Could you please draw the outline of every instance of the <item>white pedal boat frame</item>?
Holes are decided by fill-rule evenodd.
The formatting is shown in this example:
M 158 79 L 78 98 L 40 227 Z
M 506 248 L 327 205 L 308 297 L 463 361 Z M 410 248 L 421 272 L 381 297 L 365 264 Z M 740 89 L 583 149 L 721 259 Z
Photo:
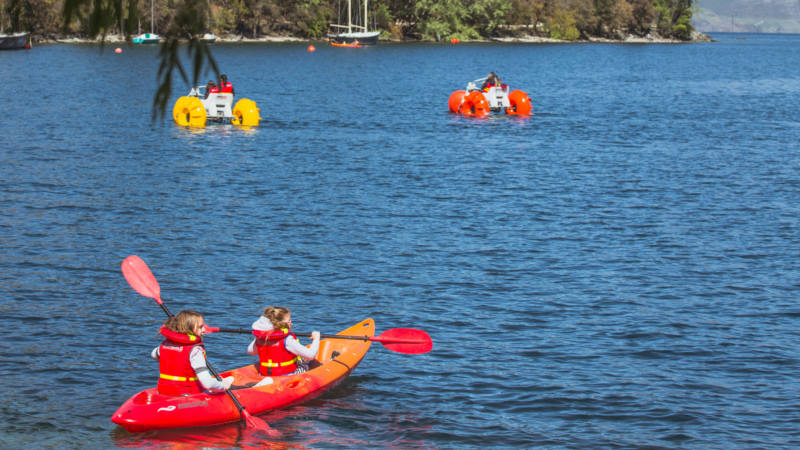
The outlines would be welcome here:
M 191 89 L 188 95 L 190 97 L 198 97 L 206 110 L 207 120 L 222 123 L 229 123 L 233 117 L 232 109 L 233 107 L 233 99 L 234 95 L 231 93 L 210 93 L 206 96 L 206 86 L 198 86 Z
M 507 85 L 495 86 L 490 87 L 487 92 L 482 90 L 481 87 L 488 77 L 485 77 L 469 82 L 466 87 L 466 92 L 481 91 L 489 104 L 491 111 L 498 112 L 506 108 L 510 108 L 511 104 L 509 100 L 509 94 L 510 90 Z

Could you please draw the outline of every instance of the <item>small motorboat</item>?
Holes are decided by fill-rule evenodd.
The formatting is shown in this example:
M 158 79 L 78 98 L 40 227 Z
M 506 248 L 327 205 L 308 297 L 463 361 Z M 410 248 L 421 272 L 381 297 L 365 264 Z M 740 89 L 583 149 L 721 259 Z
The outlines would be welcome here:
M 27 49 L 31 49 L 30 40 L 30 33 L 26 32 L 17 32 L 19 33 L 7 34 L 4 33 L 0 34 L 0 50 Z
M 232 93 L 206 93 L 206 86 L 199 86 L 191 89 L 188 95 L 180 97 L 176 102 L 173 109 L 173 119 L 177 125 L 202 128 L 209 122 L 225 124 L 230 124 L 246 126 L 258 126 L 260 121 L 260 110 L 254 101 L 244 98 L 237 101 L 234 106 Z
M 161 38 L 159 35 L 152 33 L 145 33 L 136 36 L 132 38 L 132 44 L 157 44 L 160 42 Z
M 223 377 L 234 376 L 234 386 L 247 386 L 239 389 L 235 388 L 230 391 L 250 414 L 258 414 L 300 403 L 319 396 L 342 382 L 362 360 L 370 347 L 375 330 L 374 320 L 368 318 L 340 332 L 336 336 L 348 336 L 352 339 L 323 339 L 320 343 L 317 359 L 311 361 L 310 368 L 305 374 L 265 377 L 259 374 L 255 363 L 219 374 Z M 240 421 L 241 414 L 228 395 L 200 393 L 175 397 L 159 394 L 157 388 L 150 388 L 137 393 L 121 405 L 110 419 L 130 432 L 141 432 L 158 429 L 209 426 Z
M 482 117 L 486 116 L 493 112 L 503 111 L 509 115 L 530 115 L 533 108 L 528 94 L 520 90 L 511 91 L 506 84 L 483 86 L 487 78 L 481 78 L 468 83 L 465 90 L 457 90 L 451 94 L 448 101 L 449 109 L 452 113 L 462 114 L 467 116 Z
M 205 33 L 199 40 L 204 43 L 213 43 L 217 40 L 217 36 L 215 34 L 211 33 Z

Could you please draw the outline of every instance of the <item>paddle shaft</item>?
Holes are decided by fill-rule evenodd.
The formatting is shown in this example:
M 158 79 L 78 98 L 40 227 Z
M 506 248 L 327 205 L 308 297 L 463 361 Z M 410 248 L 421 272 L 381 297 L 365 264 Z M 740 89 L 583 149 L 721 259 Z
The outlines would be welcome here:
M 247 334 L 251 334 L 252 330 L 240 328 L 222 328 L 212 327 L 210 330 L 213 332 L 236 333 Z M 321 334 L 320 338 L 324 339 L 328 338 L 339 339 L 347 339 L 362 340 L 364 341 L 372 339 L 368 336 L 360 336 L 338 335 L 325 335 Z M 311 337 L 311 333 L 292 333 L 297 336 L 304 337 Z
M 385 342 L 401 344 L 419 344 L 421 340 L 415 339 L 383 339 L 379 336 L 375 337 L 366 336 L 342 335 L 321 334 L 320 339 L 344 339 L 366 341 Z M 252 330 L 237 328 L 219 328 L 213 327 L 210 331 L 217 332 L 223 332 L 234 333 L 251 334 Z M 310 337 L 312 333 L 293 333 L 297 336 L 306 337 Z

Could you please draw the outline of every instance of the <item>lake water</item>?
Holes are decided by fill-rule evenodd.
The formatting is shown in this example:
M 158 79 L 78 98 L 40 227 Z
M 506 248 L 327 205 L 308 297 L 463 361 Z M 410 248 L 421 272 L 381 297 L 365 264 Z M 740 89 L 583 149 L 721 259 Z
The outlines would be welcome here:
M 800 446 L 800 143 L 800 35 L 720 35 L 715 43 L 682 45 L 612 45 L 381 44 L 373 48 L 343 49 L 319 45 L 313 54 L 302 44 L 214 45 L 214 54 L 238 94 L 257 102 L 264 120 L 256 130 L 217 125 L 198 132 L 150 118 L 158 64 L 156 47 L 124 46 L 122 55 L 91 45 L 53 45 L 0 54 L 5 99 L 0 140 L 0 376 L 0 447 L 98 448 L 151 446 L 275 447 L 596 447 L 783 448 Z M 156 383 L 157 364 L 148 357 L 164 314 L 153 301 L 135 293 L 120 275 L 120 262 L 135 253 L 149 263 L 170 309 L 196 308 L 215 326 L 246 327 L 271 303 L 291 307 L 296 330 L 334 333 L 366 317 L 374 317 L 379 332 L 398 327 L 425 329 L 435 341 L 432 353 L 404 356 L 375 344 L 352 376 L 330 394 L 300 406 L 262 416 L 283 435 L 279 440 L 255 435 L 237 426 L 130 435 L 108 419 L 129 396 Z M 498 115 L 479 121 L 448 114 L 449 94 L 491 71 L 531 96 L 536 115 L 525 119 Z M 219 370 L 248 364 L 245 335 L 209 335 L 208 356 Z M 172 101 L 189 90 L 177 81 Z

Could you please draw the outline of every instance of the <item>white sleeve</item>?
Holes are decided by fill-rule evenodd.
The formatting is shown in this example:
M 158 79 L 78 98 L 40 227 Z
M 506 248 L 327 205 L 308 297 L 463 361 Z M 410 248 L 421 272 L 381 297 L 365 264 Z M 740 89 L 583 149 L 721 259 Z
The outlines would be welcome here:
M 207 366 L 206 359 L 202 347 L 198 346 L 195 346 L 190 353 L 190 362 L 193 369 L 195 370 L 198 380 L 206 390 L 216 393 L 224 392 L 225 388 L 224 384 L 213 376 Z
M 160 351 L 159 353 L 160 345 L 159 347 L 155 347 L 151 352 L 151 356 L 154 360 L 158 361 L 160 357 Z
M 273 327 L 270 321 L 265 316 L 260 316 L 251 326 L 253 330 L 258 331 L 272 331 Z M 256 341 L 254 338 L 253 341 L 249 344 L 248 349 L 248 354 L 253 355 L 257 355 L 257 350 L 255 346 Z
M 319 340 L 314 340 L 309 348 L 304 346 L 300 344 L 298 340 L 290 335 L 285 338 L 286 349 L 292 353 L 301 357 L 307 360 L 315 359 L 319 346 Z

